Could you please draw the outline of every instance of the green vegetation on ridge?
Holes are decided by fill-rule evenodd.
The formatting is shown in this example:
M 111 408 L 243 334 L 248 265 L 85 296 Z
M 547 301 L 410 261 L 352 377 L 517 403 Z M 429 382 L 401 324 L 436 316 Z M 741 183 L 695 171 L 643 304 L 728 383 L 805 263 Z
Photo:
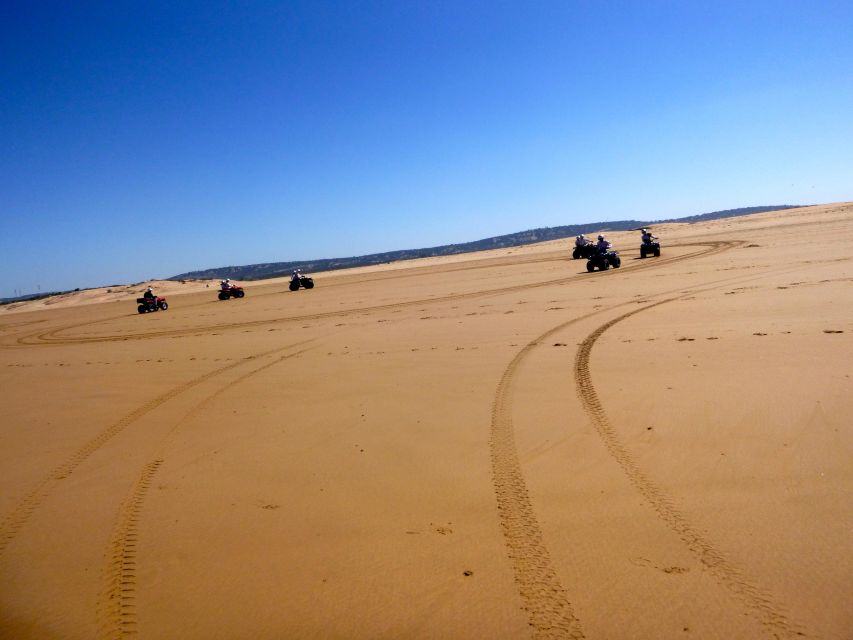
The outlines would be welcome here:
M 748 207 L 714 212 L 680 218 L 665 219 L 652 222 L 648 221 L 628 220 L 590 223 L 533 229 L 464 243 L 417 249 L 401 250 L 351 257 L 319 259 L 220 267 L 183 273 L 169 278 L 171 280 L 229 278 L 240 280 L 255 280 L 285 276 L 298 267 L 307 272 L 316 272 L 381 264 L 409 259 L 443 256 L 523 245 L 601 231 L 616 231 L 636 229 L 645 225 L 673 222 L 695 223 L 701 221 L 795 208 L 801 205 L 778 205 L 776 206 Z

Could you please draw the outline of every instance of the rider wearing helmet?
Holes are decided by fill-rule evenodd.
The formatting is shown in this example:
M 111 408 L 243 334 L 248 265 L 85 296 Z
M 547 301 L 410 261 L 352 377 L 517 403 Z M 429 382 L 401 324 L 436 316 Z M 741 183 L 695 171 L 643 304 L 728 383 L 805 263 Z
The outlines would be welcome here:
M 143 296 L 146 299 L 153 299 L 156 297 L 153 292 L 153 290 L 151 286 L 149 286 L 144 293 Z
M 586 238 L 583 234 L 579 234 L 581 235 L 576 236 L 575 245 L 577 247 L 584 247 L 592 242 Z
M 603 235 L 599 234 L 597 239 L 596 248 L 599 252 L 605 252 L 609 250 L 612 246 L 610 242 L 606 240 Z
M 230 279 L 226 279 L 222 280 L 220 285 L 222 290 L 229 290 L 232 286 L 230 282 Z
M 643 244 L 651 244 L 658 239 L 646 228 L 641 229 L 642 235 L 642 240 Z

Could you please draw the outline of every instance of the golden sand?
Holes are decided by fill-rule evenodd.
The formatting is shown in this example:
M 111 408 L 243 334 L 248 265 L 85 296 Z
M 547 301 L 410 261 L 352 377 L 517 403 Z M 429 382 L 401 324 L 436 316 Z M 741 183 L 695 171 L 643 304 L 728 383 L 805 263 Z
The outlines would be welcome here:
M 621 269 L 589 274 L 565 241 L 315 275 L 316 289 L 288 292 L 286 279 L 246 284 L 246 298 L 221 302 L 210 283 L 156 283 L 171 305 L 169 311 L 138 315 L 134 300 L 142 286 L 95 290 L 0 310 L 0 375 L 4 400 L 0 443 L 0 636 L 4 638 L 453 638 L 736 638 L 851 637 L 853 580 L 853 204 L 834 204 L 686 225 L 658 225 L 664 255 L 640 260 L 636 231 L 608 234 L 624 258 Z

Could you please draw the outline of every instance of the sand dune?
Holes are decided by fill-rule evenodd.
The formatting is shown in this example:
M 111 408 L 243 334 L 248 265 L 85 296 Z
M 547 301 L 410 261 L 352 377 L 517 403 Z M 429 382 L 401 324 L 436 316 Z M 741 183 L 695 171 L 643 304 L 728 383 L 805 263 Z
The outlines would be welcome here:
M 589 275 L 563 240 L 491 252 L 318 274 L 314 291 L 288 292 L 285 280 L 245 283 L 247 297 L 220 303 L 207 283 L 160 285 L 172 305 L 167 312 L 137 315 L 132 291 L 90 292 L 38 309 L 36 304 L 0 313 L 0 378 L 6 401 L 0 436 L 0 638 L 406 638 L 849 638 L 853 627 L 853 500 L 853 204 L 841 203 L 693 224 L 660 225 L 663 256 L 640 260 L 637 233 L 610 234 L 624 261 L 621 269 Z
M 109 302 L 124 302 L 130 304 L 138 297 L 142 296 L 146 289 L 150 286 L 162 297 L 218 289 L 220 280 L 187 280 L 181 281 L 151 280 L 128 285 L 116 285 L 71 291 L 39 299 L 16 302 L 0 306 L 0 315 L 50 309 L 67 308 Z M 243 284 L 235 280 L 233 284 Z

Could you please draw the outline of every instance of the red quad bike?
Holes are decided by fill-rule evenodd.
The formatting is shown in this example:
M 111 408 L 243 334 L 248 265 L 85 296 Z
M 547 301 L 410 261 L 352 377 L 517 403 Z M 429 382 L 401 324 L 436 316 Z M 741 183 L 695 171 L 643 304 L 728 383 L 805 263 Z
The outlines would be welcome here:
M 230 298 L 244 298 L 245 293 L 242 287 L 236 286 L 232 286 L 229 288 L 220 290 L 218 296 L 219 300 L 227 300 Z
M 160 297 L 150 298 L 141 297 L 137 298 L 138 308 L 138 313 L 143 314 L 148 312 L 152 312 L 160 310 L 165 311 L 169 308 L 165 298 Z

